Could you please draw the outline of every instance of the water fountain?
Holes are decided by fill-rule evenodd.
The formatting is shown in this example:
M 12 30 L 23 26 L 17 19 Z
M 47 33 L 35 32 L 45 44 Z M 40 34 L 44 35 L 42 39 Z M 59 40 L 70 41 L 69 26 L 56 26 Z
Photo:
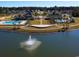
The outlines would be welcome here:
M 39 47 L 41 43 L 41 42 L 35 39 L 32 39 L 31 35 L 29 35 L 29 39 L 27 41 L 21 42 L 20 46 L 21 44 L 21 48 L 24 48 L 25 50 L 32 51 Z

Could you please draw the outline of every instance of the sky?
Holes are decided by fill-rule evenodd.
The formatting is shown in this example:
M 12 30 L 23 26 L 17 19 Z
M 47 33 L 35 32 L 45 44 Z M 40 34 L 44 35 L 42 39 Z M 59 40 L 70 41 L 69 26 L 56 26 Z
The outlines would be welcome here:
M 74 6 L 79 6 L 79 1 L 0 1 L 0 7 L 24 7 L 22 6 L 29 7 L 48 7 L 61 6 L 67 6 L 65 7 Z

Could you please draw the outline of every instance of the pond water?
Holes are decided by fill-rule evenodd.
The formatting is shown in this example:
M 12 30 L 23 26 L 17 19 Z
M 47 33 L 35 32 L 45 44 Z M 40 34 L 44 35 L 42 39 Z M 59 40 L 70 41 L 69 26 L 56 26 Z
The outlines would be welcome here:
M 79 56 L 79 30 L 75 30 L 73 31 L 65 32 L 61 32 L 47 33 L 30 33 L 16 32 L 2 31 L 0 31 L 0 56 L 3 57 L 1 56 L 6 57 L 8 56 L 9 57 L 32 57 L 30 56 L 34 57 L 32 56 L 37 57 L 68 57 L 72 56 L 75 57 Z M 33 37 L 31 38 L 36 38 L 38 40 L 42 42 L 42 43 L 36 50 L 32 51 L 28 51 L 20 47 L 20 43 L 24 41 L 28 40 L 29 36 L 30 35 Z

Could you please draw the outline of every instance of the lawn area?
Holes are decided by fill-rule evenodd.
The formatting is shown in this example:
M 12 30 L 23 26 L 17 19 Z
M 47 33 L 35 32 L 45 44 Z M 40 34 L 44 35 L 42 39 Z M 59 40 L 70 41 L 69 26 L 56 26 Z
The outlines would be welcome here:
M 5 16 L 0 16 L 0 20 L 11 20 L 12 19 L 11 15 L 3 15 Z
M 32 20 L 28 22 L 31 24 L 29 25 L 40 24 L 41 24 L 40 21 L 41 20 Z M 50 20 L 42 20 L 42 24 L 52 24 L 50 22 Z

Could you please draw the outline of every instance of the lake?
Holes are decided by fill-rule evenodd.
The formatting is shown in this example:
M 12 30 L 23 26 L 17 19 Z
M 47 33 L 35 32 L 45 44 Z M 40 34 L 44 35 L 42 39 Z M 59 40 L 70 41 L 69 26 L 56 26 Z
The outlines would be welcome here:
M 20 47 L 20 43 L 27 40 L 29 38 L 29 33 L 17 32 L 4 31 L 0 31 L 0 56 L 3 57 L 73 57 L 71 56 L 76 57 L 78 57 L 79 55 L 79 30 L 73 30 L 75 31 L 64 32 L 60 32 L 46 33 L 30 33 L 30 36 L 31 34 L 32 38 L 36 38 L 38 40 L 42 42 L 42 44 L 35 50 L 31 52 L 28 51 Z

